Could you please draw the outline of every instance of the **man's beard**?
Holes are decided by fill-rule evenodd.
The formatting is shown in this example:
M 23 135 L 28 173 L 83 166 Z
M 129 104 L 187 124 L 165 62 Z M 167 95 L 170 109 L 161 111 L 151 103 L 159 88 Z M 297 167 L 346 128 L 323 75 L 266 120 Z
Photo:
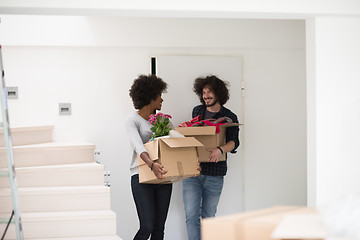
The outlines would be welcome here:
M 212 103 L 208 104 L 205 103 L 205 104 L 207 107 L 211 107 L 215 105 L 217 102 L 217 100 L 213 101 Z

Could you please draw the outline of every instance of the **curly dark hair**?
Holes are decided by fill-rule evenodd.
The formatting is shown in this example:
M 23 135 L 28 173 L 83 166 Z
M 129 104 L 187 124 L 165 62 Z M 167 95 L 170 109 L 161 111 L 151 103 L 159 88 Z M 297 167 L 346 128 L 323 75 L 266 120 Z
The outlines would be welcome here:
M 200 77 L 194 80 L 193 90 L 199 98 L 202 104 L 206 104 L 205 103 L 203 99 L 203 92 L 202 92 L 204 87 L 209 87 L 215 95 L 217 100 L 218 101 L 220 105 L 224 105 L 229 99 L 229 93 L 228 89 L 229 83 L 222 80 L 217 77 L 218 76 L 212 75 L 211 75 L 204 77 Z
M 148 75 L 140 74 L 134 81 L 129 91 L 129 95 L 132 99 L 135 109 L 140 109 L 145 106 L 149 104 L 150 104 L 151 100 L 156 100 L 156 98 L 164 92 L 166 92 L 167 87 L 167 83 L 165 82 L 160 78 L 155 75 Z

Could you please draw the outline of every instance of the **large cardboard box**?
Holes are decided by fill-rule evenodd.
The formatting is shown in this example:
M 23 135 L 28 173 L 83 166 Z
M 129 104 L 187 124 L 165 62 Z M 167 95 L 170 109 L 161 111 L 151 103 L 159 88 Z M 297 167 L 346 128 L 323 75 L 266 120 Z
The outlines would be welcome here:
M 259 210 L 224 216 L 204 219 L 201 220 L 201 228 L 202 240 L 216 240 L 220 239 L 233 240 L 274 240 L 271 236 L 273 231 L 284 216 L 288 214 L 305 213 L 313 213 L 317 211 L 313 208 L 311 208 L 296 206 L 275 206 L 273 207 Z
M 287 214 L 279 223 L 275 229 L 272 233 L 272 239 L 279 239 L 284 240 L 288 239 L 299 240 L 309 240 L 328 239 L 326 230 L 321 215 L 318 213 L 296 213 L 292 214 Z
M 236 240 L 241 239 L 242 233 L 242 222 L 248 219 L 254 218 L 275 213 L 284 212 L 294 210 L 300 208 L 297 206 L 275 206 L 269 208 L 251 211 L 228 215 L 210 218 L 206 218 L 201 220 L 201 234 L 203 240 L 216 240 L 221 239 L 232 240 Z
M 283 218 L 289 214 L 316 213 L 316 208 L 300 207 L 302 208 L 291 210 L 291 211 L 275 213 L 245 220 L 241 224 L 242 230 L 240 239 L 249 240 L 273 240 L 272 233 Z
M 226 128 L 236 126 L 242 125 L 237 123 L 229 123 L 224 125 L 220 125 L 220 133 L 216 134 L 216 126 L 209 126 L 187 127 L 176 127 L 175 130 L 187 137 L 194 137 L 205 146 L 198 147 L 199 157 L 199 162 L 207 162 L 209 157 L 211 153 L 205 149 L 210 148 L 215 148 L 224 145 L 226 140 Z M 220 156 L 219 161 L 223 161 L 227 159 L 225 153 Z
M 145 144 L 145 147 L 152 161 L 161 163 L 168 172 L 165 175 L 165 179 L 157 179 L 155 175 L 138 155 L 139 177 L 139 182 L 142 183 L 165 184 L 179 181 L 198 174 L 197 166 L 198 158 L 197 147 L 203 146 L 200 142 L 193 137 L 186 137 L 182 138 L 159 138 L 151 142 Z

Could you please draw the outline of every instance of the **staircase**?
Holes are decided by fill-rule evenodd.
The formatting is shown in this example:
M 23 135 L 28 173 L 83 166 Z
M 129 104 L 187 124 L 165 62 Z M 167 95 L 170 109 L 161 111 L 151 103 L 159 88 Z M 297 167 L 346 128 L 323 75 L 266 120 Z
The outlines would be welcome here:
M 53 142 L 52 136 L 53 132 L 53 126 L 28 126 L 11 128 L 13 149 L 18 187 L 18 191 L 24 239 L 29 240 L 122 240 L 116 234 L 116 214 L 110 210 L 110 188 L 104 185 L 104 167 L 96 163 L 94 157 L 95 145 L 87 142 Z M 10 218 L 12 207 L 11 193 L 8 178 L 0 178 L 0 218 Z M 3 139 L 3 129 L 0 129 L 0 172 L 7 172 L 6 155 Z M 16 239 L 15 226 L 11 224 L 4 240 L 11 240 Z M 0 236 L 4 231 L 6 224 L 0 224 Z

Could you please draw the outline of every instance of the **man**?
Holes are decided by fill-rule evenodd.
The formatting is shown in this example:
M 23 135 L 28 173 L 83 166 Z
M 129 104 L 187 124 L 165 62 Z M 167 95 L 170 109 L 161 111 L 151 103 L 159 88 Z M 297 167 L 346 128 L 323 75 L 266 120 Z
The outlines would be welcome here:
M 211 152 L 208 161 L 200 164 L 201 171 L 199 176 L 193 177 L 183 180 L 183 198 L 186 217 L 186 222 L 188 237 L 189 240 L 200 240 L 200 218 L 214 217 L 222 190 L 224 178 L 227 171 L 227 161 L 218 161 L 222 153 L 228 153 L 226 152 L 236 153 L 236 150 L 239 145 L 239 127 L 226 127 L 226 143 L 218 148 L 206 149 Z M 229 98 L 229 92 L 226 83 L 215 76 L 211 75 L 203 78 L 197 78 L 194 82 L 194 91 L 199 98 L 202 104 L 194 107 L 192 114 L 193 118 L 200 115 L 202 119 L 217 119 L 223 117 L 227 117 L 231 118 L 233 122 L 238 123 L 237 116 L 228 109 L 223 106 Z

